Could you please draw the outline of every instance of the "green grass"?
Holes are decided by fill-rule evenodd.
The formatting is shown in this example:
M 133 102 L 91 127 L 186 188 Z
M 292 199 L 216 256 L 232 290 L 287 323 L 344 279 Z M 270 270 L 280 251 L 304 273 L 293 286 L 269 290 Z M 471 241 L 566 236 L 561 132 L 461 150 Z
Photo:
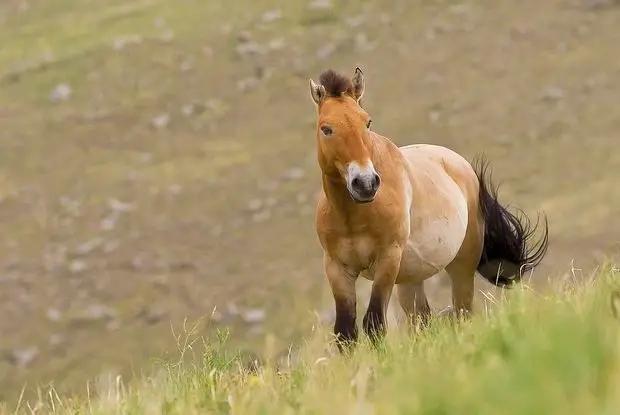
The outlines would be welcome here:
M 407 334 L 404 329 L 391 330 L 385 342 L 377 349 L 364 342 L 348 357 L 335 353 L 327 328 L 318 328 L 304 345 L 285 356 L 269 355 L 271 336 L 266 337 L 266 353 L 255 361 L 227 352 L 226 335 L 221 333 L 208 341 L 196 337 L 191 327 L 177 337 L 181 356 L 177 362 L 163 365 L 157 373 L 127 385 L 119 378 L 100 383 L 98 388 L 89 386 L 88 398 L 62 400 L 53 390 L 40 392 L 40 402 L 21 402 L 19 412 L 24 413 L 38 405 L 40 413 L 155 413 L 178 414 L 209 413 L 256 414 L 323 413 L 390 414 L 402 413 L 443 414 L 461 413 L 468 414 L 572 414 L 611 414 L 620 411 L 620 335 L 613 299 L 620 288 L 620 282 L 612 269 L 578 285 L 570 281 L 566 287 L 544 296 L 525 288 L 516 288 L 499 299 L 492 297 L 471 320 L 457 324 L 437 319 L 424 332 Z

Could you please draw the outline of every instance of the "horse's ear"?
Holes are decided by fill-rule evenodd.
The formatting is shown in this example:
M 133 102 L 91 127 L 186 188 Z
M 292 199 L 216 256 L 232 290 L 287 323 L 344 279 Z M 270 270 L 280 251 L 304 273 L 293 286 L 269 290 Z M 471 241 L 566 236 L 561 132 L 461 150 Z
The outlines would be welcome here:
M 352 81 L 354 98 L 359 102 L 362 97 L 364 93 L 365 87 L 365 83 L 363 74 L 360 68 L 356 67 L 354 74 L 351 80 Z
M 309 80 L 310 84 L 311 94 L 312 98 L 315 103 L 315 104 L 319 105 L 326 95 L 326 91 L 324 86 L 320 84 L 315 83 L 312 79 Z

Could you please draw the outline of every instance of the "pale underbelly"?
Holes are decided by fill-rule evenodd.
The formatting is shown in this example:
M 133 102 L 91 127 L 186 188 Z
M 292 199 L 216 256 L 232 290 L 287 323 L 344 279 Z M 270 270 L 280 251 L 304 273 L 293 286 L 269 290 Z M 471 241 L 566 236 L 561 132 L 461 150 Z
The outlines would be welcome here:
M 460 249 L 464 239 L 466 231 L 466 223 L 462 223 L 448 227 L 442 226 L 437 226 L 429 227 L 434 231 L 418 233 L 417 238 L 409 240 L 403 252 L 398 275 L 395 283 L 419 283 L 431 277 L 441 271 L 454 260 Z M 373 280 L 373 269 L 367 269 L 362 271 L 360 275 L 366 279 Z

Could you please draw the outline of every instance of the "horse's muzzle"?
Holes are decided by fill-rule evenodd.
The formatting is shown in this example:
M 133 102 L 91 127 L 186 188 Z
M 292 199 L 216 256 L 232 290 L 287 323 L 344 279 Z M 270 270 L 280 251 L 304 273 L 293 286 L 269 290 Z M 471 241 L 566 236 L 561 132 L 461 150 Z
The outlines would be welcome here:
M 360 203 L 367 203 L 373 201 L 380 186 L 381 180 L 379 175 L 374 171 L 364 174 L 359 174 L 352 178 L 350 182 L 349 191 L 355 202 Z

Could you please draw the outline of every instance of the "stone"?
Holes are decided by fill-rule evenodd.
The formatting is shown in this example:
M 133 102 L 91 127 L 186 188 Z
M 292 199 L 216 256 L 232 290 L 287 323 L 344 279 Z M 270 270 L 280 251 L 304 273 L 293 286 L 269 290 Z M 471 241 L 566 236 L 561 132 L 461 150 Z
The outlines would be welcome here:
M 31 346 L 23 348 L 18 348 L 14 349 L 9 352 L 9 361 L 19 368 L 25 368 L 29 366 L 38 356 L 40 354 L 39 349 L 35 346 Z
M 75 248 L 74 253 L 80 256 L 87 255 L 89 254 L 98 248 L 103 244 L 104 240 L 98 236 L 80 244 Z
M 284 173 L 284 176 L 283 176 L 285 180 L 297 180 L 301 179 L 305 176 L 305 172 L 302 168 L 298 167 L 293 167 Z
M 247 309 L 242 312 L 241 317 L 244 322 L 248 324 L 257 324 L 261 323 L 265 320 L 266 316 L 265 310 L 258 308 L 250 308 L 252 309 Z
M 308 4 L 308 8 L 311 10 L 327 10 L 332 9 L 333 5 L 331 0 L 313 0 Z
M 67 101 L 71 97 L 72 93 L 72 89 L 70 85 L 66 83 L 62 83 L 55 86 L 51 92 L 49 97 L 51 102 L 56 103 Z
M 169 124 L 171 119 L 169 114 L 165 113 L 163 113 L 156 116 L 151 119 L 151 126 L 155 128 L 156 129 L 162 129 L 166 128 Z
M 544 101 L 550 102 L 562 100 L 565 96 L 565 92 L 562 88 L 555 86 L 547 86 L 543 91 L 540 98 Z
M 248 204 L 248 210 L 254 212 L 258 211 L 259 210 L 263 207 L 263 201 L 259 199 L 252 199 Z
M 82 260 L 77 259 L 72 261 L 69 264 L 69 271 L 72 273 L 77 274 L 85 271 L 88 267 L 88 266 L 86 262 Z
M 61 312 L 58 309 L 54 308 L 51 308 L 47 309 L 46 314 L 47 319 L 53 322 L 57 322 L 61 320 L 62 316 Z
M 264 23 L 269 23 L 273 22 L 282 18 L 282 11 L 279 9 L 273 9 L 267 11 L 262 14 L 261 19 Z

